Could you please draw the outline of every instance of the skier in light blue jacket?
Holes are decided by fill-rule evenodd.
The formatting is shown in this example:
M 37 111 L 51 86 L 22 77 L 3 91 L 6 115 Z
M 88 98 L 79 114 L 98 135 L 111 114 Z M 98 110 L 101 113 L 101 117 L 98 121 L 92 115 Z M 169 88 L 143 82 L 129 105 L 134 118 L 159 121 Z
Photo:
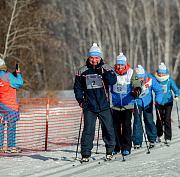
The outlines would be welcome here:
M 170 76 L 169 78 L 169 72 L 164 63 L 161 62 L 157 71 L 155 74 L 156 79 L 157 79 L 161 86 L 163 90 L 163 98 L 160 104 L 159 110 L 160 114 L 161 120 L 159 119 L 158 112 L 156 112 L 157 114 L 157 119 L 156 123 L 158 139 L 158 143 L 162 141 L 163 129 L 163 125 L 164 127 L 164 134 L 165 144 L 168 145 L 169 145 L 170 142 L 172 137 L 171 120 L 171 113 L 173 105 L 173 99 L 178 102 L 179 98 L 179 90 L 174 81 Z M 172 90 L 174 93 L 174 99 L 173 96 L 173 95 Z
M 143 137 L 143 131 L 141 123 L 142 121 L 139 119 L 142 117 L 142 111 L 143 113 L 144 121 L 145 125 L 145 129 L 147 134 L 148 141 L 150 142 L 149 145 L 150 148 L 154 148 L 157 136 L 157 131 L 153 116 L 153 96 L 152 91 L 154 91 L 155 95 L 155 102 L 158 106 L 161 103 L 163 95 L 163 91 L 156 78 L 146 72 L 146 70 L 140 65 L 138 65 L 138 66 L 135 70 L 141 83 L 142 87 L 142 91 L 138 98 L 136 99 L 138 107 L 140 114 L 140 118 L 138 112 L 136 104 L 135 103 L 134 110 L 134 116 L 133 133 L 132 138 L 134 146 L 134 149 L 138 149 L 142 145 Z

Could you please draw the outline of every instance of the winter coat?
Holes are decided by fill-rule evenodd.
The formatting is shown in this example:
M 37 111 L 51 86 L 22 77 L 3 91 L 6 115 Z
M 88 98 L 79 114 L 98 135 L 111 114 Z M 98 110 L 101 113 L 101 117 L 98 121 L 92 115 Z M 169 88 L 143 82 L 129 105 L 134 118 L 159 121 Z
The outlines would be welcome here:
M 162 100 L 163 96 L 163 91 L 160 85 L 156 79 L 156 78 L 149 74 L 145 71 L 145 77 L 143 82 L 141 83 L 142 87 L 142 91 L 138 98 L 135 100 L 137 100 L 137 104 L 142 107 L 144 108 L 148 105 L 153 101 L 153 97 L 152 90 L 155 94 L 155 102 L 159 103 L 160 104 Z
M 19 74 L 18 72 L 16 77 L 11 73 L 6 71 L 0 70 L 0 104 L 1 108 L 5 110 L 6 108 L 10 108 L 16 111 L 18 111 L 19 106 L 17 100 L 16 88 L 22 87 L 23 83 L 22 77 L 20 73 Z
M 115 85 L 111 86 L 112 99 L 112 103 L 115 107 L 112 108 L 114 109 L 116 107 L 125 107 L 131 105 L 133 105 L 133 106 L 129 107 L 129 109 L 133 109 L 134 105 L 135 101 L 134 102 L 134 98 L 130 95 L 130 92 L 134 90 L 134 89 L 138 87 L 141 88 L 141 84 L 137 76 L 137 72 L 132 69 L 131 69 L 129 64 L 127 61 L 126 68 L 126 69 L 122 71 L 119 71 L 119 74 L 115 67 L 114 69 L 117 76 L 117 82 Z M 126 109 L 128 109 L 127 107 Z
M 160 104 L 163 105 L 173 101 L 173 96 L 172 91 L 175 93 L 173 94 L 179 96 L 179 90 L 175 83 L 175 81 L 170 77 L 169 76 L 169 72 L 166 68 L 166 72 L 165 76 L 159 77 L 157 72 L 156 71 L 155 76 L 163 90 L 163 98 Z
M 89 63 L 89 59 L 88 59 L 85 66 L 81 67 L 76 75 L 75 80 L 74 87 L 74 91 L 76 99 L 79 103 L 82 103 L 83 109 L 86 110 L 97 112 L 109 109 L 109 85 L 112 85 L 116 83 L 117 79 L 115 74 L 112 68 L 101 59 L 100 63 L 98 65 L 94 66 L 93 65 Z M 98 75 L 97 73 L 98 69 L 102 71 L 102 67 L 103 69 L 103 74 Z M 83 97 L 85 101 L 82 101 Z

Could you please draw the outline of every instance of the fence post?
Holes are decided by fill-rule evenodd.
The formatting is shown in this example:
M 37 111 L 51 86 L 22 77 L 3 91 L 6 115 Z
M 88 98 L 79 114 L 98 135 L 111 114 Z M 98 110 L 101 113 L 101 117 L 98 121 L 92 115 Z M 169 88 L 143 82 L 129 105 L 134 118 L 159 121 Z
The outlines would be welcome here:
M 46 130 L 45 143 L 45 151 L 47 151 L 47 147 L 48 133 L 48 124 L 49 110 L 49 99 L 47 99 L 47 103 L 46 116 Z

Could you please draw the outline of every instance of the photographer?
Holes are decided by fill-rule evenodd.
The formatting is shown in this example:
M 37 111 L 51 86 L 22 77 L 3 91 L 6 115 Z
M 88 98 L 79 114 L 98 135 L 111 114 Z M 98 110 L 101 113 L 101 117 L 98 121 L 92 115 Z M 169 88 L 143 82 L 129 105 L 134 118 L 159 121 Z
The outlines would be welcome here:
M 19 120 L 19 106 L 17 101 L 17 97 L 16 88 L 20 88 L 23 84 L 23 82 L 22 77 L 20 72 L 20 68 L 16 69 L 16 76 L 9 72 L 7 72 L 7 66 L 5 65 L 5 61 L 2 59 L 0 59 L 0 153 L 6 152 L 3 149 L 5 131 L 4 130 L 6 122 L 7 124 L 7 147 L 8 145 L 7 152 L 10 153 L 16 153 L 22 151 L 16 147 L 16 121 Z

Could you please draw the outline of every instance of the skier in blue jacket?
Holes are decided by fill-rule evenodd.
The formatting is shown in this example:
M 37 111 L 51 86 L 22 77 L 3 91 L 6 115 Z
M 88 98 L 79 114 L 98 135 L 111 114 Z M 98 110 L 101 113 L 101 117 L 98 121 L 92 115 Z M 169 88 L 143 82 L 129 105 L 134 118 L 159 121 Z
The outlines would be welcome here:
M 173 97 L 172 90 L 174 93 L 174 101 L 178 101 L 179 99 L 179 90 L 174 81 L 169 75 L 169 72 L 164 63 L 161 62 L 157 71 L 155 74 L 155 76 L 163 90 L 163 98 L 160 104 L 159 110 L 161 119 L 161 121 L 158 116 L 158 112 L 156 112 L 157 114 L 157 119 L 156 123 L 158 139 L 158 143 L 162 141 L 163 129 L 163 125 L 164 127 L 164 134 L 165 144 L 169 145 L 170 142 L 172 137 L 171 120 L 171 113 L 173 105 Z
M 112 101 L 112 105 L 114 126 L 116 133 L 116 145 L 114 151 L 115 154 L 121 151 L 121 152 L 123 156 L 130 155 L 131 151 L 132 143 L 132 137 L 131 122 L 134 105 L 135 101 L 133 100 L 140 95 L 141 91 L 141 84 L 138 78 L 136 71 L 130 68 L 130 66 L 127 60 L 125 54 L 121 53 L 117 56 L 116 61 L 115 67 L 114 69 L 117 76 L 117 83 L 112 86 L 111 85 Z M 122 132 L 121 130 L 122 127 Z
M 142 111 L 143 113 L 145 128 L 146 132 L 149 143 L 149 147 L 152 148 L 156 145 L 155 144 L 157 136 L 157 131 L 153 116 L 153 96 L 152 91 L 154 91 L 155 95 L 155 102 L 157 106 L 161 103 L 163 95 L 163 91 L 156 78 L 146 72 L 146 70 L 140 65 L 138 65 L 138 66 L 135 70 L 137 73 L 142 86 L 142 92 L 138 98 L 136 99 L 138 107 L 140 113 L 140 117 L 142 117 Z M 141 145 L 142 147 L 143 136 L 142 121 L 140 120 L 136 104 L 135 103 L 134 112 L 134 118 L 133 131 L 132 138 L 134 146 L 134 149 L 138 149 Z
M 86 65 L 80 68 L 77 73 L 75 79 L 74 87 L 74 91 L 76 99 L 83 110 L 84 116 L 84 129 L 82 134 L 81 143 L 81 153 L 82 157 L 81 162 L 88 162 L 91 155 L 91 151 L 93 147 L 93 143 L 95 131 L 95 125 L 98 116 L 101 125 L 102 131 L 102 137 L 105 143 L 106 151 L 106 158 L 111 160 L 115 144 L 115 137 L 113 125 L 112 117 L 109 104 L 109 85 L 115 84 L 117 80 L 116 76 L 112 68 L 102 60 L 100 48 L 94 43 L 89 52 L 89 57 L 86 62 Z

